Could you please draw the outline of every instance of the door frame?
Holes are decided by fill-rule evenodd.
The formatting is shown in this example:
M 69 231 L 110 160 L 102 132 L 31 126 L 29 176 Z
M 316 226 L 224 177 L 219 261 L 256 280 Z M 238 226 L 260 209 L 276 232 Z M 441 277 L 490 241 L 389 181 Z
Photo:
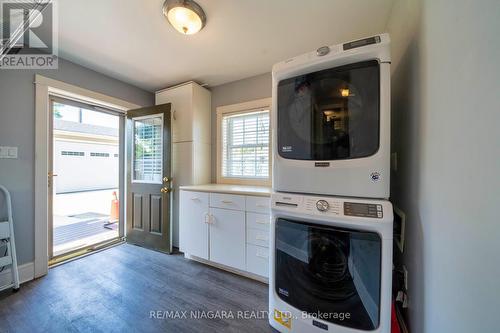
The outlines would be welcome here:
M 118 236 L 119 237 L 89 245 L 54 256 L 53 249 L 53 225 L 54 221 L 53 208 L 55 194 L 54 189 L 54 173 L 54 121 L 53 112 L 54 102 L 58 102 L 64 104 L 83 108 L 87 108 L 94 111 L 112 115 L 118 118 L 119 125 L 118 138 L 118 151 L 119 155 L 118 162 L 119 166 L 118 181 L 119 194 L 119 201 L 124 205 L 126 201 L 125 196 L 122 192 L 126 189 L 124 181 L 125 169 L 125 145 L 126 139 L 125 134 L 126 118 L 126 114 L 123 112 L 86 103 L 58 95 L 49 93 L 49 146 L 48 163 L 49 169 L 48 182 L 52 185 L 49 186 L 48 217 L 48 242 L 49 265 L 53 265 L 60 262 L 87 252 L 86 250 L 94 249 L 102 244 L 108 245 L 125 236 L 125 229 L 124 227 L 125 217 L 120 210 Z M 52 169 L 52 175 L 49 174 Z
M 48 180 L 50 145 L 52 139 L 50 123 L 50 95 L 57 95 L 91 104 L 97 105 L 120 112 L 126 115 L 127 110 L 140 108 L 141 106 L 127 101 L 46 77 L 36 74 L 35 79 L 35 181 L 34 191 L 35 207 L 34 214 L 35 224 L 34 237 L 35 241 L 34 278 L 40 277 L 48 273 L 49 250 L 49 205 Z M 126 190 L 125 174 L 126 176 L 125 135 L 124 129 L 119 138 L 123 140 L 119 153 L 124 164 L 123 171 L 120 175 L 119 187 L 123 189 L 119 196 L 125 195 Z M 125 201 L 120 208 L 120 214 L 123 218 L 123 226 L 126 222 L 125 209 Z

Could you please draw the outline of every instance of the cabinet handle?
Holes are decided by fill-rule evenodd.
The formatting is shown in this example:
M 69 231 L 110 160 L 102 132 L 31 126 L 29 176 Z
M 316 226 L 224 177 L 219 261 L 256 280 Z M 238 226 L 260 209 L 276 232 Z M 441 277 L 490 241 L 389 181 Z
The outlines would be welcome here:
M 256 204 L 256 207 L 263 208 L 269 208 L 269 205 L 263 204 Z
M 229 200 L 221 200 L 222 203 L 228 204 L 232 204 L 233 202 Z
M 173 120 L 176 120 L 176 110 L 173 110 L 172 116 Z
M 192 197 L 191 200 L 195 201 L 200 200 L 199 197 Z
M 208 213 L 205 213 L 205 223 L 207 224 L 211 223 L 209 222 L 210 218 Z
M 261 236 L 257 235 L 255 238 L 257 239 L 255 240 L 268 241 L 268 238 L 265 236 Z
M 213 215 L 211 214 L 209 214 L 209 224 L 210 224 L 214 225 L 215 223 L 215 219 Z
M 259 257 L 263 258 L 268 259 L 268 255 L 266 254 L 256 253 L 256 256 Z
M 269 222 L 267 221 L 259 220 L 254 221 L 258 224 L 269 224 Z

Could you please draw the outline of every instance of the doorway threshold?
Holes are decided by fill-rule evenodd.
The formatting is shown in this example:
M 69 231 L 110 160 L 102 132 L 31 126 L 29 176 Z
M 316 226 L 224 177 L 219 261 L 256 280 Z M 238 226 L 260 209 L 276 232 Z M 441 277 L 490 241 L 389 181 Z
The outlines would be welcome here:
M 118 245 L 125 243 L 125 238 L 118 237 L 118 238 L 113 239 L 96 244 L 72 251 L 56 256 L 49 260 L 48 264 L 50 269 L 52 268 L 65 263 L 96 253 Z

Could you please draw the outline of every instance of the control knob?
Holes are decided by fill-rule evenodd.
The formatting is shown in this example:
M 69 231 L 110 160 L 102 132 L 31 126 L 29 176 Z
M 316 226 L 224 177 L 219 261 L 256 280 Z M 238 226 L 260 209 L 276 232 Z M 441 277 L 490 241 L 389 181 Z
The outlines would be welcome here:
M 316 207 L 319 211 L 324 212 L 328 210 L 329 208 L 329 203 L 325 200 L 318 200 L 316 203 Z

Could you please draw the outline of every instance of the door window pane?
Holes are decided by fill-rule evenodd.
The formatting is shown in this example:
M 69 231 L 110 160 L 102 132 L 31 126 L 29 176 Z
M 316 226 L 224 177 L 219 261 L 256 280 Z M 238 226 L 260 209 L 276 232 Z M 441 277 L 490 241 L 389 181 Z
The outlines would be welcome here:
M 278 152 L 284 158 L 304 160 L 334 160 L 366 157 L 376 153 L 379 146 L 379 66 L 377 61 L 369 61 L 350 65 L 324 70 L 303 75 L 281 81 L 278 86 Z
M 133 180 L 138 182 L 161 183 L 163 170 L 163 138 L 163 115 L 155 115 L 138 119 L 134 119 L 134 137 Z

